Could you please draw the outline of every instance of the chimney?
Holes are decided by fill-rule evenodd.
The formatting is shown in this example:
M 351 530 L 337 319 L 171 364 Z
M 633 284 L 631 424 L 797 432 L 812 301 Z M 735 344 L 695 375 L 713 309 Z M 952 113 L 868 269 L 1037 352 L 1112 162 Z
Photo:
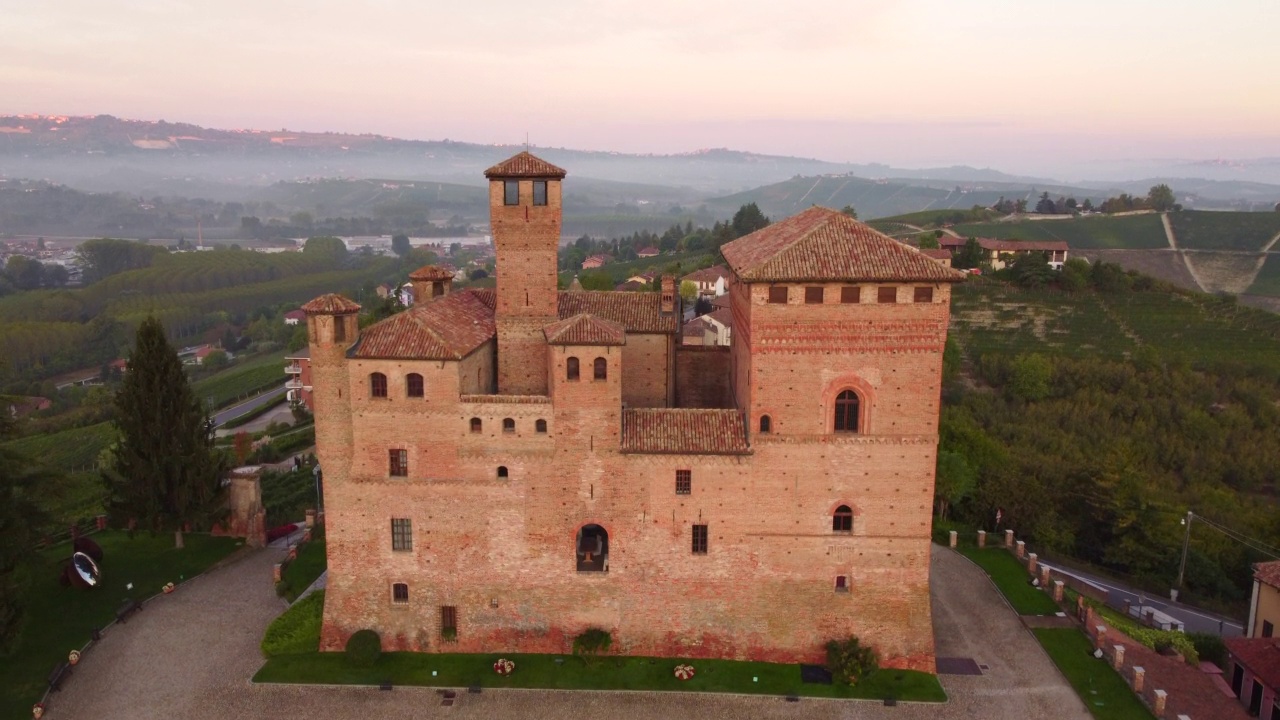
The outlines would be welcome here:
M 413 289 L 413 304 L 422 304 L 430 301 L 435 298 L 445 296 L 450 292 L 452 283 L 452 274 L 439 267 L 428 265 L 413 272 L 409 276 Z
M 675 281 L 673 276 L 664 274 L 661 278 L 660 284 L 661 302 L 660 310 L 663 315 L 669 315 L 675 313 Z

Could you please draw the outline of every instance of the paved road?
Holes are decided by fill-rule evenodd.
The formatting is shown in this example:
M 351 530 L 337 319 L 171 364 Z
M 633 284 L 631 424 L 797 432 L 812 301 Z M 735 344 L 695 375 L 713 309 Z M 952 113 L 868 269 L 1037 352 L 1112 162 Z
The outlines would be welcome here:
M 286 392 L 283 383 L 279 388 L 263 393 L 235 406 L 217 412 L 213 418 L 215 425 L 221 425 L 230 420 L 245 414 L 264 405 L 280 401 Z
M 1155 608 L 1183 622 L 1186 632 L 1199 632 L 1217 634 L 1227 637 L 1243 635 L 1243 623 L 1179 603 L 1173 603 L 1166 597 L 1157 596 L 1130 588 L 1111 580 L 1048 563 L 1042 563 L 1055 571 L 1083 579 L 1108 591 L 1108 604 L 1119 609 L 1127 599 L 1131 605 L 1144 605 Z
M 938 655 L 970 658 L 989 667 L 981 676 L 942 676 L 950 701 L 944 705 L 903 703 L 893 709 L 876 703 L 805 699 L 791 704 L 779 698 L 667 693 L 487 691 L 480 695 L 461 694 L 458 706 L 443 709 L 432 689 L 400 687 L 389 693 L 367 688 L 254 686 L 248 680 L 261 664 L 258 643 L 267 623 L 285 608 L 270 583 L 271 567 L 285 552 L 271 547 L 199 578 L 150 604 L 124 626 L 113 628 L 83 660 L 62 691 L 53 697 L 47 717 L 53 720 L 226 720 L 232 718 L 278 720 L 281 716 L 315 718 L 514 718 L 545 719 L 613 717 L 630 720 L 727 719 L 841 720 L 850 718 L 896 720 L 1024 719 L 1089 720 L 1087 710 L 979 568 L 949 549 L 935 547 L 931 565 L 934 593 L 934 621 Z

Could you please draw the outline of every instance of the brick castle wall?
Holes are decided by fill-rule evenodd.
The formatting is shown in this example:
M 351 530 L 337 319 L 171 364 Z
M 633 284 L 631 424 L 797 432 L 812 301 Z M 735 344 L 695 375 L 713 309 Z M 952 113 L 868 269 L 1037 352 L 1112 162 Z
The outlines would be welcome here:
M 730 365 L 731 351 L 729 346 L 679 346 L 675 352 L 676 362 L 676 402 L 679 407 L 690 408 L 733 408 L 730 384 L 731 372 Z

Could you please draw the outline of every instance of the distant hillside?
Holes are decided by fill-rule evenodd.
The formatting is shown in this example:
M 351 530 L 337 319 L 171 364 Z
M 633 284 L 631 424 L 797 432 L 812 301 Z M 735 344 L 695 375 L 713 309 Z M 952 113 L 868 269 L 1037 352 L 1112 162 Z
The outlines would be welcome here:
M 958 235 L 1018 240 L 1064 240 L 1073 248 L 1151 249 L 1168 247 L 1160 216 L 1153 213 L 1118 217 L 1094 215 L 1064 220 L 1027 220 L 1008 222 L 994 222 L 956 225 L 953 229 Z

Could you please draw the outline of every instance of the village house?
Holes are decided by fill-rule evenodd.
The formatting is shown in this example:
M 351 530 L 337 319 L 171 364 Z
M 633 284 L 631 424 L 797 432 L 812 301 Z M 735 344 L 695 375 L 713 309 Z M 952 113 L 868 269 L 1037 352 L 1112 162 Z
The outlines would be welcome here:
M 311 397 L 312 391 L 310 365 L 310 352 L 308 347 L 295 351 L 291 351 L 285 356 L 286 392 L 286 399 L 289 403 L 299 405 L 309 410 L 313 407 Z
M 655 257 L 661 253 L 656 247 L 649 246 L 637 251 L 637 255 L 640 259 Z
M 731 345 L 732 312 L 727 308 L 721 308 L 695 318 L 684 324 L 682 331 L 682 344 L 687 345 L 702 345 L 727 346 Z
M 602 267 L 610 261 L 609 255 L 599 254 L 586 257 L 581 266 L 582 269 L 593 269 Z
M 680 283 L 691 282 L 695 284 L 699 295 L 703 296 L 716 297 L 724 295 L 728 289 L 729 272 L 723 264 L 710 267 L 695 271 L 680 278 Z
M 295 326 L 302 322 L 304 322 L 306 318 L 306 313 L 300 309 L 286 312 L 283 316 L 284 323 L 287 325 Z
M 723 246 L 733 341 L 729 347 L 684 347 L 680 338 L 681 303 L 673 277 L 661 277 L 659 292 L 557 291 L 557 248 L 562 226 L 561 169 L 524 151 L 486 171 L 498 276 L 496 289 L 456 290 L 430 266 L 415 274 L 413 308 L 361 329 L 358 304 L 337 294 L 323 295 L 306 304 L 317 452 L 325 477 L 328 571 L 321 649 L 340 652 L 354 631 L 373 628 L 387 651 L 567 653 L 578 634 L 596 627 L 612 633 L 614 651 L 636 655 L 822 663 L 826 641 L 855 635 L 878 650 L 883 667 L 935 670 L 929 585 L 930 534 L 942 367 L 952 285 L 964 276 L 836 211 L 816 206 Z
M 1044 241 L 1000 240 L 989 238 L 977 238 L 978 243 L 984 252 L 985 259 L 995 271 L 1003 269 L 1018 255 L 1034 252 L 1043 253 L 1049 265 L 1059 271 L 1067 259 L 1069 247 L 1065 241 Z M 938 239 L 942 249 L 948 251 L 952 257 L 963 249 L 967 242 L 967 238 L 944 236 Z

